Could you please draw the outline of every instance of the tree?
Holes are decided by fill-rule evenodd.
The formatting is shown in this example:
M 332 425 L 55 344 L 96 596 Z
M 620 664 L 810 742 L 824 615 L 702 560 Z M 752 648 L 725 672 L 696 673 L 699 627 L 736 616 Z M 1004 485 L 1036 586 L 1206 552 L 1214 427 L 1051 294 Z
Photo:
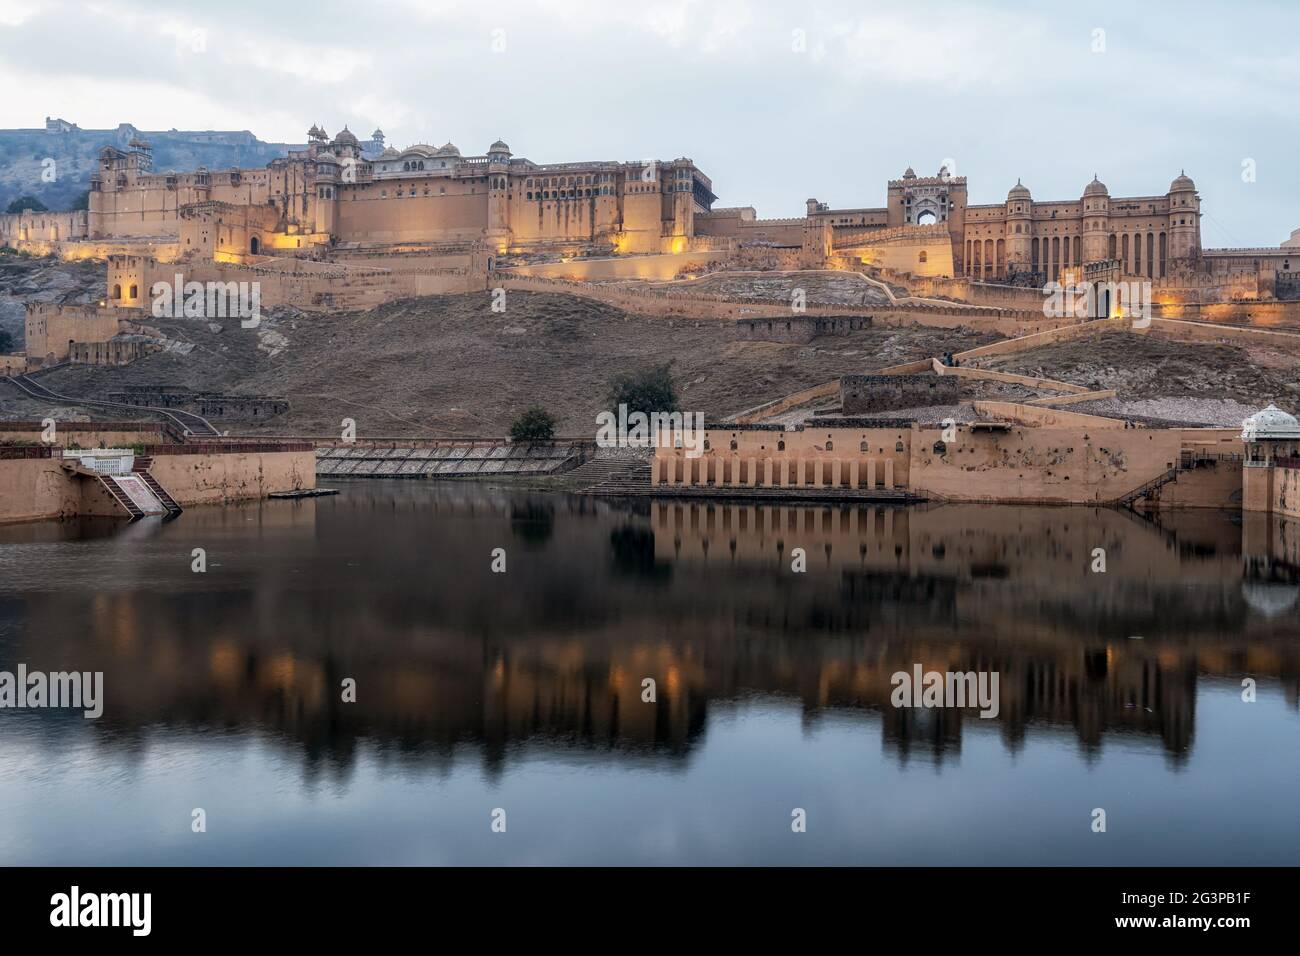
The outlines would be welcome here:
M 38 212 L 42 212 L 47 211 L 47 207 L 38 199 L 30 195 L 22 195 L 12 201 L 8 206 L 6 212 L 12 214 L 22 212 L 29 209 Z
M 625 403 L 629 414 L 638 411 L 648 415 L 654 412 L 670 412 L 676 410 L 677 396 L 668 363 L 638 372 L 624 372 L 611 379 L 609 399 L 611 408 L 616 409 Z
M 0 329 L 0 353 L 7 354 L 12 352 L 14 347 L 14 341 L 11 333 L 6 330 Z
M 81 211 L 88 210 L 89 198 L 89 190 L 84 190 L 73 199 L 69 207 L 69 211 Z
M 550 441 L 554 436 L 555 420 L 542 406 L 534 405 L 524 410 L 510 427 L 510 436 L 513 442 L 522 442 Z

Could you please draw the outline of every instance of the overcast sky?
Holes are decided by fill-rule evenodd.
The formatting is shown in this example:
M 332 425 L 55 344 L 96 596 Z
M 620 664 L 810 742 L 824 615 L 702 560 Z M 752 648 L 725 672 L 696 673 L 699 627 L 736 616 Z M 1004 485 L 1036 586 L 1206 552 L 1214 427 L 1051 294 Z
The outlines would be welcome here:
M 541 0 L 525 3 L 460 0 L 168 3 L 145 0 L 0 0 L 0 127 L 39 127 L 48 113 L 94 129 L 130 122 L 142 129 L 248 129 L 264 140 L 300 143 L 314 121 L 333 134 L 345 124 L 362 136 L 381 126 L 392 145 L 453 142 L 466 153 L 481 154 L 498 137 L 535 162 L 690 157 L 711 177 L 721 205 L 754 205 L 762 217 L 801 215 L 808 196 L 838 207 L 883 206 L 886 182 L 910 166 L 932 175 L 946 158 L 969 180 L 970 203 L 1000 202 L 1019 176 L 1038 199 L 1076 199 L 1095 171 L 1115 195 L 1162 195 L 1182 168 L 1195 179 L 1203 200 L 1205 243 L 1214 246 L 1275 245 L 1300 226 L 1300 2 L 1119 2 L 1059 3 L 704 0 Z M 1253 161 L 1254 182 L 1242 177 L 1246 161 Z

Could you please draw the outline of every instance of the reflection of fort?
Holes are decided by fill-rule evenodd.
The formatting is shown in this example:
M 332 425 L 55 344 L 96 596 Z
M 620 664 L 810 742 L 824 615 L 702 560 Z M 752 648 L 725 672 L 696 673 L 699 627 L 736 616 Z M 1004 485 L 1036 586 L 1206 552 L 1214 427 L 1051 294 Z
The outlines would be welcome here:
M 967 725 L 997 727 L 1007 748 L 1037 734 L 1069 731 L 1087 751 L 1101 748 L 1110 734 L 1140 735 L 1177 757 L 1192 747 L 1198 677 L 1280 682 L 1293 708 L 1300 683 L 1297 609 L 1255 595 L 1242 526 L 1217 513 L 1175 512 L 1156 525 L 1115 510 L 945 506 L 911 508 L 787 507 L 655 502 L 644 518 L 590 500 L 376 485 L 348 490 L 346 499 L 195 510 L 137 542 L 93 535 L 49 561 L 49 525 L 6 529 L 7 581 L 0 595 L 0 652 L 42 667 L 106 671 L 107 708 L 94 730 L 104 741 L 135 741 L 147 725 L 269 730 L 295 742 L 310 759 L 346 768 L 357 741 L 367 737 L 415 759 L 448 759 L 457 745 L 472 745 L 495 767 L 520 747 L 670 757 L 689 753 L 716 703 L 760 695 L 799 701 L 809 721 L 831 712 L 877 712 L 886 744 L 898 754 L 955 752 Z M 997 670 L 1001 676 L 1001 714 L 988 722 L 970 712 L 897 710 L 889 705 L 890 676 L 917 663 L 929 670 Z M 487 553 L 498 545 L 510 553 L 508 574 L 491 575 Z M 187 555 L 196 545 L 208 548 L 210 572 L 191 574 Z M 358 701 L 342 705 L 337 691 L 344 676 L 357 679 Z M 808 553 L 808 573 L 790 574 L 790 551 L 799 546 Z M 40 572 L 24 564 L 23 548 L 46 548 Z M 643 677 L 657 679 L 658 703 L 640 701 Z M 1088 570 L 1095 547 L 1107 549 L 1106 574 Z

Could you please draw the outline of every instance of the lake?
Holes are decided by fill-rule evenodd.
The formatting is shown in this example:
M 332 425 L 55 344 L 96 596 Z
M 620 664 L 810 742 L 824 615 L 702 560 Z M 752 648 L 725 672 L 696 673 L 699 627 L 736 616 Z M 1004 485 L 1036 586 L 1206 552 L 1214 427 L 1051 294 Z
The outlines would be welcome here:
M 832 507 L 608 500 L 453 483 L 377 481 L 345 483 L 338 497 L 190 509 L 175 520 L 54 522 L 0 527 L 0 670 L 103 672 L 103 716 L 92 720 L 71 709 L 0 708 L 0 864 L 1300 864 L 1300 615 L 1295 526 L 1273 518 L 1191 510 L 1147 517 L 1112 509 L 948 505 Z M 893 674 L 922 671 L 997 673 L 999 711 L 894 706 Z

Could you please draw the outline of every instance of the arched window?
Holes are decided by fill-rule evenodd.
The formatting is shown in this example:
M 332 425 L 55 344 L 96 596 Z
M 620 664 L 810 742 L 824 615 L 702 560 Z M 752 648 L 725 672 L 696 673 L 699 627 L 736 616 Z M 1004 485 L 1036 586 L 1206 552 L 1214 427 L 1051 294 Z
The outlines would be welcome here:
M 860 444 L 860 452 L 865 453 L 869 451 L 869 447 L 868 442 L 864 440 Z
M 778 440 L 778 451 L 785 451 L 785 444 L 784 440 Z
M 121 300 L 121 288 L 120 284 L 115 284 L 113 287 L 113 291 L 112 298 L 116 300 Z
M 927 250 L 920 250 L 918 257 L 918 263 L 927 263 Z
M 138 297 L 138 285 L 132 284 L 129 289 L 129 297 L 133 300 Z
M 904 451 L 904 446 L 902 440 L 896 442 L 895 451 L 900 453 Z
M 828 439 L 825 444 L 825 450 L 830 451 L 834 451 L 833 441 Z

